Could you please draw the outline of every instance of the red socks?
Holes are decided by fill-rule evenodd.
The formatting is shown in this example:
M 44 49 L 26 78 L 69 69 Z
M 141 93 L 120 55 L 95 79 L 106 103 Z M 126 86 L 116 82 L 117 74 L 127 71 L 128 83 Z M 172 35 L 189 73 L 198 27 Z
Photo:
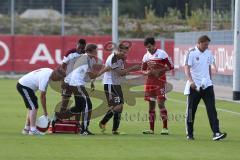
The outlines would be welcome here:
M 163 128 L 167 128 L 166 129 L 168 128 L 167 122 L 168 124 L 168 117 L 166 108 L 164 108 L 160 110 L 160 115 L 163 122 Z M 150 128 L 153 132 L 154 131 L 155 119 L 156 117 L 155 110 L 150 110 L 149 113 L 149 120 Z
M 150 128 L 153 132 L 154 131 L 155 117 L 156 117 L 155 110 L 150 110 L 149 113 L 149 120 Z
M 167 126 L 168 117 L 166 108 L 164 108 L 160 110 L 160 115 L 162 119 L 163 123 L 163 128 L 167 128 L 165 129 L 169 128 Z

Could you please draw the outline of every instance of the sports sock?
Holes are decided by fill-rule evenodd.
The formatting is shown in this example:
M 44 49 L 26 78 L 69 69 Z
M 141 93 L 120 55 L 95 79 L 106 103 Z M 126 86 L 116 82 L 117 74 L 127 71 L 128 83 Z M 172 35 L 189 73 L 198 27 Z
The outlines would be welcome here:
M 160 108 L 160 115 L 163 122 L 163 128 L 166 128 L 167 130 L 168 126 L 167 125 L 168 121 L 168 117 L 166 108 L 162 108 L 161 110 Z
M 153 132 L 154 131 L 155 117 L 156 117 L 155 110 L 150 110 L 149 113 L 149 120 L 150 128 Z
M 121 113 L 119 112 L 115 112 L 114 115 L 113 122 L 113 126 L 112 131 L 117 131 L 119 127 L 121 119 Z

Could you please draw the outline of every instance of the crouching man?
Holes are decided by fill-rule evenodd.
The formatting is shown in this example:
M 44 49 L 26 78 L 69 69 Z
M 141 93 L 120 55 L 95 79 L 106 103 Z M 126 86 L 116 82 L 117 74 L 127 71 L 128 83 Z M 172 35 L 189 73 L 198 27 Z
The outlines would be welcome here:
M 25 75 L 19 79 L 17 85 L 17 89 L 20 94 L 22 97 L 24 102 L 27 109 L 27 113 L 25 126 L 23 130 L 22 129 L 22 134 L 29 135 L 43 135 L 43 133 L 36 129 L 36 120 L 38 109 L 38 99 L 35 93 L 38 89 L 40 92 L 40 98 L 43 110 L 44 115 L 48 117 L 48 114 L 46 106 L 46 95 L 48 84 L 50 79 L 54 79 L 53 72 L 53 70 L 49 68 L 42 68 L 33 71 Z

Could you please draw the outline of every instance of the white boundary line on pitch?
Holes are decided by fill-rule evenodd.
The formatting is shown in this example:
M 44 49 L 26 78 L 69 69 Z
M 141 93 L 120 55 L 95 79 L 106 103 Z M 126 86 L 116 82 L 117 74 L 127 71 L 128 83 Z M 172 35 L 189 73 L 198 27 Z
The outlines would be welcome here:
M 225 109 L 217 108 L 216 106 L 216 109 L 220 111 L 229 113 L 234 114 L 240 116 L 240 113 L 238 112 L 232 111 Z M 166 99 L 174 102 L 178 102 L 186 104 L 186 102 L 181 100 L 171 99 L 173 98 L 168 98 Z M 199 104 L 199 106 L 205 108 L 205 105 Z

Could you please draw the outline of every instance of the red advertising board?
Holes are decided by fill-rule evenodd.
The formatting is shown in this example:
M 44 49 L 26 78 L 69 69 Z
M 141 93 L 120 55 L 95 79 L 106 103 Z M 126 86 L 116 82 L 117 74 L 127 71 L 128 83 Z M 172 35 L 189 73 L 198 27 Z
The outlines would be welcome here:
M 55 68 L 59 64 L 60 64 L 65 53 L 68 50 L 76 47 L 76 43 L 80 37 L 81 38 L 86 39 L 87 43 L 93 43 L 97 44 L 98 48 L 98 58 L 104 62 L 108 56 L 111 52 L 104 49 L 105 44 L 111 41 L 111 36 L 22 36 L 0 36 L 0 71 L 27 72 L 36 69 L 44 67 Z M 146 50 L 143 44 L 143 39 L 131 39 L 132 45 L 129 53 L 127 59 L 127 63 L 141 63 L 144 53 L 146 53 Z M 173 54 L 173 39 L 165 42 L 165 49 L 172 58 Z M 160 48 L 161 41 L 157 40 L 157 47 Z
M 13 53 L 14 51 L 12 49 L 13 42 L 13 38 L 10 36 L 0 36 L 0 71 L 9 71 L 13 70 L 13 64 L 14 62 L 12 61 L 13 57 Z
M 98 46 L 98 53 L 100 58 L 103 57 L 104 53 L 103 47 L 105 43 L 111 40 L 111 36 L 51 36 L 0 36 L 0 71 L 4 71 L 25 72 L 30 71 L 38 68 L 45 67 L 53 68 L 60 64 L 63 56 L 67 50 L 71 49 L 76 47 L 76 43 L 79 38 L 84 38 L 89 43 L 96 43 Z
M 62 38 L 59 36 L 47 36 L 49 37 L 41 36 L 15 36 L 14 45 L 14 52 L 15 50 L 14 59 L 14 66 L 13 70 L 17 72 L 23 72 L 36 69 L 38 68 L 47 67 L 51 67 L 56 66 L 58 60 L 57 58 L 58 54 L 61 54 L 61 49 L 62 43 Z M 59 55 L 60 57 L 61 59 L 61 55 Z

